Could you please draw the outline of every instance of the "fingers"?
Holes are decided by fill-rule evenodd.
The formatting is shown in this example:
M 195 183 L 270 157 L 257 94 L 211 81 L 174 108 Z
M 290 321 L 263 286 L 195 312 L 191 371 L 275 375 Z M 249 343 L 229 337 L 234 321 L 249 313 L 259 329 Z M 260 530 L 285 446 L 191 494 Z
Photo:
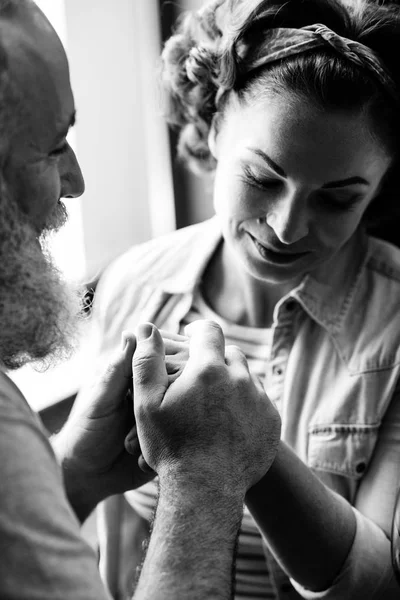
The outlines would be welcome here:
M 249 370 L 248 363 L 244 353 L 238 346 L 232 345 L 228 345 L 225 350 L 225 361 L 228 367 L 234 369 L 237 374 L 249 375 Z
M 119 404 L 125 400 L 127 393 L 132 386 L 132 359 L 136 346 L 136 338 L 133 333 L 124 332 L 122 338 L 121 347 L 115 354 L 103 370 L 99 372 L 92 385 L 86 393 L 90 392 L 91 396 L 95 395 L 97 399 L 92 408 L 100 413 L 105 413 L 111 409 L 115 409 Z M 82 393 L 82 397 L 85 397 L 85 387 Z
M 184 343 L 188 341 L 188 337 L 185 335 L 178 334 L 174 333 L 161 329 L 160 328 L 160 333 L 163 339 L 165 345 L 166 347 L 169 341 L 173 342 Z
M 165 355 L 175 355 L 180 353 L 184 350 L 188 349 L 188 338 L 182 338 L 183 341 L 172 339 L 166 338 L 163 334 L 162 336 L 163 340 L 165 349 Z
M 148 464 L 145 460 L 142 454 L 141 453 L 138 459 L 138 465 L 141 470 L 145 473 L 154 473 L 154 471 Z
M 124 358 L 123 356 L 124 366 L 123 364 L 124 375 L 127 379 L 132 377 L 132 360 L 134 352 L 136 348 L 136 336 L 132 332 L 126 331 L 122 331 L 121 341 L 122 347 Z
M 251 375 L 253 382 L 258 391 L 263 394 L 266 395 L 265 389 L 262 381 L 261 378 L 255 375 Z
M 143 472 L 148 473 L 154 473 L 153 469 L 148 465 L 141 453 L 140 445 L 137 433 L 137 428 L 135 424 L 125 438 L 124 443 L 125 450 L 130 454 L 137 457 L 138 466 Z
M 165 363 L 165 354 L 163 341 L 157 328 L 148 322 L 139 326 L 136 333 L 137 345 L 133 358 L 134 401 L 135 407 L 135 413 L 144 403 L 149 402 L 156 406 L 160 405 L 168 385 L 168 378 Z
M 177 377 L 181 375 L 186 365 L 189 355 L 189 347 L 188 338 L 179 336 L 183 341 L 179 341 L 176 339 L 166 339 L 163 335 L 163 339 L 165 347 L 165 359 L 166 367 L 169 378 L 169 383 L 175 381 Z
M 225 339 L 221 328 L 216 322 L 205 320 L 199 320 L 191 323 L 185 328 L 185 332 L 189 337 L 189 359 L 190 363 L 201 364 L 208 363 L 218 365 L 225 364 Z
M 137 456 L 140 452 L 140 445 L 137 433 L 137 428 L 135 423 L 126 436 L 124 442 L 124 446 L 127 452 L 133 456 Z

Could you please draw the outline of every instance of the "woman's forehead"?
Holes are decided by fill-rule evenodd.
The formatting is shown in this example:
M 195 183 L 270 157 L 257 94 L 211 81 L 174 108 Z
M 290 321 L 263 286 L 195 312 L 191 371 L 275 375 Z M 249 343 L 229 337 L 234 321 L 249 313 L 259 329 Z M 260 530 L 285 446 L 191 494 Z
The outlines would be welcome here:
M 355 170 L 370 177 L 380 176 L 391 161 L 385 148 L 372 134 L 370 125 L 364 112 L 331 110 L 322 110 L 306 99 L 274 94 L 256 102 L 244 105 L 238 102 L 233 102 L 227 112 L 221 136 L 225 151 L 230 150 L 240 155 L 249 155 L 249 149 L 260 150 L 269 156 L 286 172 L 310 171 L 310 177 L 317 176 L 328 181 L 352 175 Z M 261 153 L 253 152 L 259 162 Z

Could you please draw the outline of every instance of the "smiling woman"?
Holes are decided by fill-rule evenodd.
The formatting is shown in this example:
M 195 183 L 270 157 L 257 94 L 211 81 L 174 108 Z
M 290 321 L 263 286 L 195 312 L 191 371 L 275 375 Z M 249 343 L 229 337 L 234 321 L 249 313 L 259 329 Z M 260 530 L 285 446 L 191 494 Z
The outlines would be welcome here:
M 116 261 L 101 281 L 94 313 L 105 358 L 118 343 L 122 329 L 134 329 L 139 321 L 149 321 L 176 334 L 196 319 L 212 319 L 221 325 L 227 343 L 241 346 L 252 373 L 262 379 L 266 393 L 279 409 L 282 420 L 282 439 L 276 460 L 262 482 L 248 493 L 238 545 L 235 578 L 236 599 L 269 598 L 370 598 L 396 599 L 399 595 L 391 564 L 390 535 L 395 498 L 400 479 L 399 347 L 400 250 L 368 234 L 378 215 L 392 220 L 398 228 L 398 188 L 400 72 L 396 55 L 400 37 L 400 11 L 371 0 L 352 2 L 337 0 L 213 0 L 184 17 L 163 50 L 163 82 L 171 122 L 178 130 L 180 156 L 194 171 L 212 173 L 215 218 L 135 248 Z M 157 496 L 157 486 L 150 484 L 125 496 L 138 515 L 149 522 Z

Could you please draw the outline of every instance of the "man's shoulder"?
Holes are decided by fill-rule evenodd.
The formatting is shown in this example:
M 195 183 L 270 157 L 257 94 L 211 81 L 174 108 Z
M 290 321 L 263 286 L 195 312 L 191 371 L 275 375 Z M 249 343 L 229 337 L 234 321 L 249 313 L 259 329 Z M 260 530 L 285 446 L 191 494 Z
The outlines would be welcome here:
M 11 420 L 15 422 L 23 422 L 27 425 L 39 430 L 47 437 L 47 435 L 37 414 L 32 410 L 22 392 L 10 377 L 0 368 L 0 418 L 3 420 Z
M 19 389 L 6 373 L 0 368 L 0 411 L 4 412 L 19 411 L 30 415 L 30 411 L 27 402 L 22 393 Z

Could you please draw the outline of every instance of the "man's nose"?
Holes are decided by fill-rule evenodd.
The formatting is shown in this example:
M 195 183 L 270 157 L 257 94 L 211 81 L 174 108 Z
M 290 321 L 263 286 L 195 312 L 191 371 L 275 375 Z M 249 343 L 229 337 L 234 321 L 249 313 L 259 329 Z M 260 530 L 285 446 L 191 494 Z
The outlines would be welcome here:
M 309 231 L 309 220 L 307 204 L 307 198 L 300 196 L 302 195 L 294 193 L 285 194 L 275 202 L 268 212 L 266 218 L 266 222 L 274 231 L 278 239 L 283 243 L 289 245 L 297 242 L 306 237 Z
M 75 154 L 71 147 L 68 145 L 67 151 L 60 167 L 61 189 L 61 197 L 66 198 L 76 198 L 81 196 L 85 190 L 85 184 L 82 172 Z

